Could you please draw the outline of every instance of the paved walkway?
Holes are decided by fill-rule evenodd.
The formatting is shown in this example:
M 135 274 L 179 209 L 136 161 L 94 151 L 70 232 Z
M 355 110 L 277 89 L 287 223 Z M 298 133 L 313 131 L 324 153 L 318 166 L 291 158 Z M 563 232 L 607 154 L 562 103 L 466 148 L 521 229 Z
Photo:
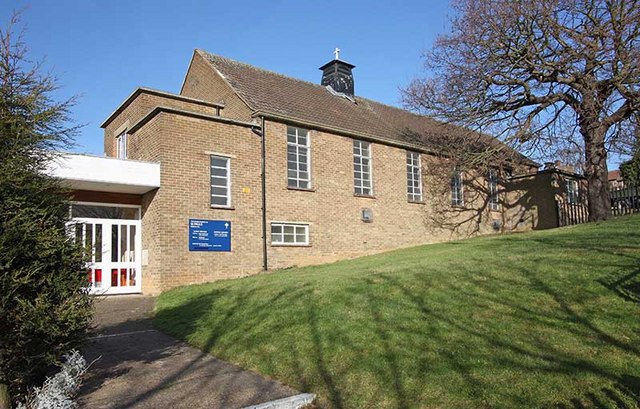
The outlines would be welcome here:
M 154 301 L 152 297 L 138 296 L 112 296 L 96 300 L 95 329 L 90 341 L 83 351 L 88 363 L 98 358 L 91 367 L 80 393 L 79 402 L 82 408 L 241 408 L 295 395 L 300 393 L 279 383 L 215 358 L 153 329 L 151 322 Z

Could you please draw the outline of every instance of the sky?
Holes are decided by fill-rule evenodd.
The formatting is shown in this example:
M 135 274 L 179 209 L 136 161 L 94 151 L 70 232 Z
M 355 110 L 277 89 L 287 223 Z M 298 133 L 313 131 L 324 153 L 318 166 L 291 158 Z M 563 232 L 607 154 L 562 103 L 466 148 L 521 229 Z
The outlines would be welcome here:
M 44 67 L 58 78 L 59 89 L 53 97 L 59 100 L 78 95 L 78 104 L 72 108 L 72 117 L 82 126 L 73 151 L 103 155 L 103 134 L 100 124 L 138 87 L 147 87 L 175 93 L 179 92 L 193 52 L 197 48 L 289 76 L 317 83 L 321 77 L 320 66 L 333 59 L 333 49 L 341 48 L 340 58 L 354 64 L 355 91 L 357 95 L 401 107 L 400 89 L 422 73 L 422 53 L 430 48 L 438 34 L 446 32 L 452 11 L 447 0 L 368 1 L 362 0 L 288 1 L 284 0 L 227 2 L 198 0 L 169 1 L 129 0 L 13 0 L 9 6 L 0 7 L 0 24 L 5 28 L 14 10 L 22 10 L 19 28 L 24 30 L 24 40 L 32 60 L 44 60 Z M 617 162 L 610 163 L 610 168 L 617 167 Z

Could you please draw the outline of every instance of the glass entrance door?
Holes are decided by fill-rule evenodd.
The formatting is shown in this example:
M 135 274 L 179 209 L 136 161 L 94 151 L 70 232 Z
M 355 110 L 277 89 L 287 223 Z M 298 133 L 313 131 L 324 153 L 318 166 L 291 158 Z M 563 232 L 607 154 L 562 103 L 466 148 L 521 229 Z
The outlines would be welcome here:
M 136 293 L 141 292 L 141 244 L 140 221 L 136 220 L 80 218 L 75 218 L 69 223 L 73 234 L 77 242 L 82 243 L 85 248 L 89 249 L 90 257 L 88 268 L 88 274 L 91 294 L 113 294 Z

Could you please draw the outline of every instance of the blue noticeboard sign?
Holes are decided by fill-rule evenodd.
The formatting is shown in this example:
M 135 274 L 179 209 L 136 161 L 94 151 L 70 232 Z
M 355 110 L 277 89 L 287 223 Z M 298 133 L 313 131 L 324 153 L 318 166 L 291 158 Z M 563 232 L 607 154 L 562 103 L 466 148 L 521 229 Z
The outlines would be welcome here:
M 227 221 L 194 219 L 189 219 L 189 251 L 231 251 L 231 222 Z

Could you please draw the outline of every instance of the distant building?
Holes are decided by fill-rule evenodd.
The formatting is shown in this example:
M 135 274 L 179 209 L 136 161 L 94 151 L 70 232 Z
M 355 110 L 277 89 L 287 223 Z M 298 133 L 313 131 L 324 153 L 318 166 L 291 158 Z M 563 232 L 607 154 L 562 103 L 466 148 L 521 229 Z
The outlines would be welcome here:
M 613 170 L 608 172 L 608 177 L 609 189 L 612 191 L 619 190 L 623 188 L 624 188 L 624 182 L 621 176 L 620 170 Z

